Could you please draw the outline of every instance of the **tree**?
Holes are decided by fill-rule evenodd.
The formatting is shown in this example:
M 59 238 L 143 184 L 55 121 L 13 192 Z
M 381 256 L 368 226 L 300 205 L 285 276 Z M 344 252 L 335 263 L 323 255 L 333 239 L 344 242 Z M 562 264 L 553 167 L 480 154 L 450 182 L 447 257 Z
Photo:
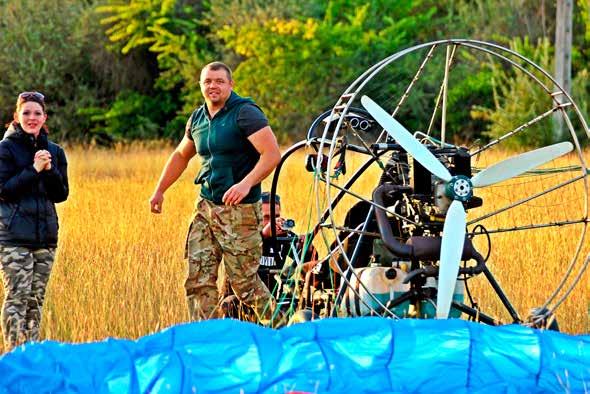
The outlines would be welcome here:
M 457 15 L 462 25 L 463 32 L 470 38 L 497 42 L 507 46 L 512 38 L 523 38 L 527 37 L 533 42 L 550 36 L 555 31 L 555 2 L 550 0 L 457 0 L 450 6 Z
M 109 26 L 106 34 L 117 49 L 124 55 L 146 48 L 156 56 L 159 69 L 159 74 L 156 83 L 158 87 L 167 90 L 180 89 L 186 95 L 185 100 L 192 101 L 198 80 L 197 71 L 211 58 L 211 46 L 207 38 L 208 28 L 202 21 L 205 5 L 200 1 L 168 0 L 110 0 L 108 4 L 97 8 L 98 14 L 102 16 L 101 24 Z
M 270 117 L 275 128 L 284 140 L 302 137 L 313 118 L 335 102 L 346 86 L 371 65 L 394 52 L 434 34 L 443 17 L 433 1 L 395 1 L 375 0 L 371 1 L 335 0 L 324 2 L 305 2 L 285 1 L 280 8 L 272 1 L 263 6 L 260 1 L 251 0 L 238 3 L 220 2 L 212 6 L 211 14 L 216 26 L 223 26 L 216 34 L 225 47 L 235 51 L 237 63 L 235 72 L 238 92 L 255 97 Z M 222 20 L 223 15 L 241 15 Z
M 573 0 L 557 0 L 556 26 L 555 33 L 555 80 L 566 93 L 571 93 L 571 70 L 573 10 Z M 556 113 L 554 117 L 554 138 L 556 141 L 560 140 L 563 133 L 563 119 L 561 113 Z M 559 94 L 556 98 L 558 104 L 564 102 L 564 97 Z
M 552 105 L 551 97 L 532 79 L 527 75 L 514 67 L 506 67 L 506 64 L 496 62 L 489 65 L 492 71 L 492 79 L 494 86 L 494 101 L 495 105 L 491 108 L 476 107 L 472 112 L 474 117 L 486 121 L 488 125 L 485 135 L 492 138 L 499 138 L 550 109 Z M 528 38 L 523 39 L 515 38 L 509 44 L 509 48 L 529 59 L 547 71 L 552 67 L 553 56 L 552 47 L 548 39 L 540 40 L 532 44 Z M 552 132 L 543 122 L 537 122 L 528 127 L 527 132 L 517 134 L 503 141 L 503 146 L 515 149 L 524 146 L 544 146 L 552 143 Z
M 49 116 L 48 124 L 53 138 L 79 140 L 88 138 L 86 131 L 91 127 L 87 118 L 79 114 L 79 109 L 90 106 L 99 106 L 113 98 L 117 91 L 124 89 L 145 91 L 145 85 L 152 86 L 152 78 L 149 74 L 149 64 L 135 56 L 124 59 L 106 50 L 103 32 L 92 13 L 94 3 L 90 1 L 81 2 L 73 0 L 44 0 L 42 4 L 32 0 L 6 0 L 0 8 L 0 25 L 2 29 L 0 36 L 0 117 L 3 122 L 11 120 L 17 93 L 26 90 L 38 90 L 44 93 L 48 104 Z

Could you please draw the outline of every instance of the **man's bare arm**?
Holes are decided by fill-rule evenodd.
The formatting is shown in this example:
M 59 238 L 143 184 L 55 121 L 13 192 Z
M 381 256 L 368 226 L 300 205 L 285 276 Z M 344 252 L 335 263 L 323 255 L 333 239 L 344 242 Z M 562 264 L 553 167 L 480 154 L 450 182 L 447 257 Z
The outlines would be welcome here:
M 191 140 L 185 135 L 180 143 L 171 155 L 165 165 L 155 190 L 150 200 L 151 212 L 154 213 L 161 213 L 164 199 L 164 193 L 180 176 L 183 173 L 191 159 L 195 156 L 196 152 L 194 141 Z
M 269 125 L 251 134 L 248 138 L 260 155 L 260 157 L 254 168 L 238 183 L 229 188 L 223 196 L 222 201 L 227 205 L 234 205 L 240 203 L 248 194 L 253 186 L 259 183 L 269 175 L 276 167 L 280 161 L 281 155 L 276 138 Z

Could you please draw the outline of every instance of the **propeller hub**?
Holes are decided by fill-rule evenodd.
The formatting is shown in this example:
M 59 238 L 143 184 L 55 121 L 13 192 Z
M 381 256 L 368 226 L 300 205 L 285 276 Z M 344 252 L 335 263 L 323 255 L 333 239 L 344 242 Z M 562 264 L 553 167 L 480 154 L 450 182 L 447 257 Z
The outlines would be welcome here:
M 452 177 L 450 181 L 446 185 L 445 191 L 447 196 L 451 199 L 463 202 L 469 201 L 473 195 L 473 186 L 471 180 L 467 177 L 463 175 L 457 175 Z

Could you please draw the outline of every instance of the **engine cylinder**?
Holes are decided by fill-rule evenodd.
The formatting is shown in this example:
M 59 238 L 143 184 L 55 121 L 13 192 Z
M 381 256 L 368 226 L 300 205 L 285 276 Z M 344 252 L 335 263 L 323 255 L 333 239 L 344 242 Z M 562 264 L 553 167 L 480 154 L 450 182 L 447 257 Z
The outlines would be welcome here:
M 372 294 L 384 305 L 410 290 L 410 284 L 404 284 L 403 281 L 407 275 L 405 271 L 399 268 L 385 267 L 373 267 L 356 268 L 354 271 L 356 275 L 352 275 L 349 286 L 346 291 L 341 306 L 341 311 L 344 315 L 351 316 L 364 316 L 375 314 L 375 311 L 380 311 L 381 316 L 385 313 L 380 306 L 368 293 Z M 407 316 L 409 307 L 409 301 L 406 301 L 390 309 L 396 316 L 401 317 Z M 391 270 L 395 270 L 395 277 L 392 273 Z M 361 281 L 364 287 L 358 282 Z M 352 289 L 356 290 L 357 294 Z

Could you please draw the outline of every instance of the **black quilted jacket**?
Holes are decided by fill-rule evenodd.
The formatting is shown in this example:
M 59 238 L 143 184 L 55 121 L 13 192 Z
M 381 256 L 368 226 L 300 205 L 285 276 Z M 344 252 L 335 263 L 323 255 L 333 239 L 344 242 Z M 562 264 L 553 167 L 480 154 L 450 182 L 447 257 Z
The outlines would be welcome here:
M 66 200 L 69 192 L 67 173 L 67 161 L 63 149 L 55 143 L 48 141 L 46 132 L 42 131 L 36 139 L 23 131 L 20 127 L 11 125 L 4 135 L 4 139 L 0 143 L 0 244 L 11 246 L 21 246 L 33 248 L 57 247 L 58 231 L 58 219 L 54 203 L 58 203 Z M 51 153 L 52 161 L 52 168 L 38 173 L 33 166 L 34 152 L 45 149 Z

